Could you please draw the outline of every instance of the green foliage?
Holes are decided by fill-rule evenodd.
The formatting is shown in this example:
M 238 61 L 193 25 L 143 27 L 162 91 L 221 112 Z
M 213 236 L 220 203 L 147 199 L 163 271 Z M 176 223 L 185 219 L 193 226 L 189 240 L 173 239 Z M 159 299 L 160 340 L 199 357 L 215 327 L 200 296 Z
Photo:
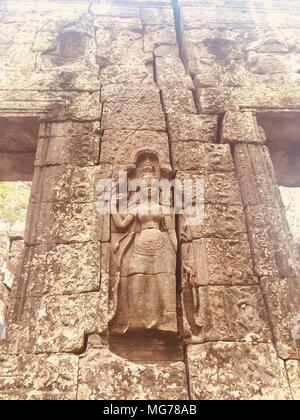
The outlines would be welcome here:
M 26 217 L 26 213 L 29 201 L 30 189 L 30 183 L 26 182 L 0 182 L 0 223 L 4 223 L 6 225 L 11 226 L 18 222 L 25 222 Z

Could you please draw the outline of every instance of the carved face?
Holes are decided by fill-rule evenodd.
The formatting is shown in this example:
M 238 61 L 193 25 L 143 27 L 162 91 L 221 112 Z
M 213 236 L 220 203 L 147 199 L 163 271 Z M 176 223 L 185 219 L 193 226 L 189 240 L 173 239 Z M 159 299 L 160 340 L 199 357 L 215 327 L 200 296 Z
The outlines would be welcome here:
M 148 155 L 146 155 L 144 159 L 139 162 L 138 161 L 137 170 L 137 174 L 138 178 L 144 179 L 148 181 L 148 182 L 156 178 L 157 176 L 158 162 L 156 162 Z
M 148 179 L 153 179 L 155 176 L 155 167 L 152 163 L 148 156 L 147 155 L 146 159 L 141 162 L 140 163 L 137 169 L 137 174 L 139 178 Z

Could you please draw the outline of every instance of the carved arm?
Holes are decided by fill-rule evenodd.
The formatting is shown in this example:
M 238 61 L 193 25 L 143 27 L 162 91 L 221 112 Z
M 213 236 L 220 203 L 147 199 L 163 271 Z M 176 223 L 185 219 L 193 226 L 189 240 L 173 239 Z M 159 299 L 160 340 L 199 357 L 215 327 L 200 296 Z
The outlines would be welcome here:
M 114 222 L 117 228 L 121 230 L 124 230 L 129 227 L 129 226 L 133 221 L 135 218 L 136 217 L 132 214 L 128 214 L 124 217 L 117 213 L 116 213 L 112 215 L 113 219 Z

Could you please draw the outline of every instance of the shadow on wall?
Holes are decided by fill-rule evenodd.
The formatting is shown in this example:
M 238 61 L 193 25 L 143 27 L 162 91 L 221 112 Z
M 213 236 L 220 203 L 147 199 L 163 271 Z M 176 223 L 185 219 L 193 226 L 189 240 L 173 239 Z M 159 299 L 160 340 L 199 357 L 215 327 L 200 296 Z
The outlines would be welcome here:
M 300 112 L 286 111 L 279 111 L 277 112 L 262 112 L 258 114 L 257 119 L 259 124 L 265 131 L 267 138 L 267 145 L 269 149 L 276 176 L 286 210 L 286 214 L 300 257 Z
M 275 171 L 278 182 L 279 185 L 285 187 L 300 187 L 300 112 L 295 112 L 286 111 L 282 112 L 260 112 L 257 117 L 258 123 L 265 131 L 267 138 L 267 145 L 269 149 L 274 166 Z
M 39 124 L 39 119 L 34 117 L 1 117 L 0 120 L 0 182 L 5 181 L 31 181 L 33 176 L 34 161 L 38 138 Z
M 68 65 L 78 61 L 84 56 L 89 46 L 90 41 L 90 37 L 87 33 L 76 31 L 70 31 L 68 32 L 60 33 L 56 39 L 56 45 L 51 49 L 45 51 L 42 56 L 44 65 L 48 68 L 53 68 L 53 66 L 59 67 L 64 65 Z

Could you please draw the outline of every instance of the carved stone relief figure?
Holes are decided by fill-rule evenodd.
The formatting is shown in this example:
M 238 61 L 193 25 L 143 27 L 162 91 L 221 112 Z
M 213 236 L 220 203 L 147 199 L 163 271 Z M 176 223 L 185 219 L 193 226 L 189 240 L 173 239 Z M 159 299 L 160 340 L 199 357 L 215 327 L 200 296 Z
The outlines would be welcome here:
M 152 331 L 177 332 L 176 299 L 176 262 L 177 240 L 172 212 L 163 201 L 159 188 L 154 186 L 153 182 L 168 178 L 172 174 L 169 167 L 161 165 L 157 153 L 150 151 L 140 151 L 135 158 L 135 163 L 128 172 L 128 180 L 142 180 L 145 191 L 128 192 L 129 207 L 126 214 L 116 213 L 112 215 L 112 237 L 110 273 L 111 277 L 111 301 L 114 307 L 112 318 L 110 322 L 110 332 L 114 334 L 145 330 Z M 156 203 L 151 203 L 150 196 L 154 192 L 159 198 Z M 140 200 L 141 194 L 145 195 L 149 200 Z
M 196 261 L 192 244 L 188 243 L 182 250 L 182 303 L 185 315 L 184 318 L 184 334 L 185 338 L 199 335 L 203 326 L 200 320 L 200 301 L 199 290 L 200 284 L 199 282 Z M 204 260 L 197 263 L 201 265 L 206 262 Z M 206 267 L 204 267 L 204 273 Z

